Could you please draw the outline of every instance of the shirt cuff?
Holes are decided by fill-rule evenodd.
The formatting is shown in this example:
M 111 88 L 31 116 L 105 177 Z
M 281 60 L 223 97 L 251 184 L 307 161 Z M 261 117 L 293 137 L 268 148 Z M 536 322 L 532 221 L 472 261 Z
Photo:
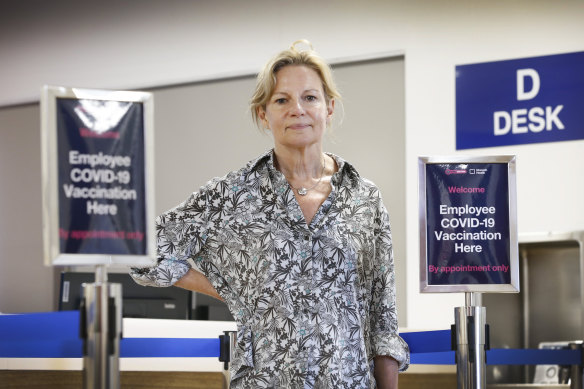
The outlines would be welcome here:
M 399 365 L 399 371 L 404 371 L 409 367 L 410 361 L 410 353 L 408 344 L 397 334 L 381 333 L 382 334 L 372 336 L 372 340 L 373 356 L 389 356 L 395 359 Z

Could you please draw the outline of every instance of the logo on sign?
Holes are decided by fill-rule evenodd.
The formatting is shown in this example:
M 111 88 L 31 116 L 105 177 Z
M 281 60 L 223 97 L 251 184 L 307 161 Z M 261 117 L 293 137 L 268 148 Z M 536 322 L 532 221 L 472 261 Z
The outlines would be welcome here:
M 129 102 L 91 100 L 90 100 L 79 100 L 77 106 L 73 109 L 85 126 L 79 129 L 81 137 L 104 138 L 113 138 L 118 139 L 120 135 L 115 129 L 126 114 L 131 105 Z
M 446 169 L 445 172 L 447 175 L 458 174 L 465 174 L 467 171 L 463 169 Z
M 510 131 L 513 134 L 523 134 L 528 132 L 539 133 L 544 130 L 549 131 L 554 129 L 563 130 L 565 127 L 560 118 L 559 115 L 563 108 L 563 104 L 562 105 L 551 106 L 514 109 L 510 111 L 496 111 L 493 115 L 493 132 L 495 136 L 507 135 Z M 539 74 L 535 69 L 528 68 L 517 70 L 516 75 L 517 101 L 526 101 L 534 99 L 538 94 L 540 90 L 541 82 Z

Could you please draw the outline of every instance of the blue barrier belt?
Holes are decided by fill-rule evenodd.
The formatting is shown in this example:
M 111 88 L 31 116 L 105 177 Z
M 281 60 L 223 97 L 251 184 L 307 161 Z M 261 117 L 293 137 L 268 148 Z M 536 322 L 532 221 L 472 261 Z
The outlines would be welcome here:
M 555 350 L 533 349 L 491 349 L 486 352 L 486 365 L 580 365 L 582 361 L 581 350 Z M 439 352 L 417 353 L 410 353 L 411 364 L 448 365 L 455 365 L 455 351 L 441 351 Z
M 74 311 L 8 315 L 0 315 L 0 358 L 81 358 L 83 341 L 79 337 L 79 311 Z M 129 358 L 150 357 L 208 357 L 219 358 L 219 338 L 122 338 L 120 342 L 120 356 Z M 410 346 L 411 364 L 455 365 L 455 353 L 451 349 L 450 330 L 415 332 L 399 334 Z M 532 365 L 539 364 L 562 365 L 582 365 L 582 350 L 503 349 L 487 350 L 487 365 Z
M 129 358 L 162 357 L 209 357 L 218 358 L 220 350 L 219 338 L 125 338 L 120 340 L 120 357 Z M 82 358 L 83 341 L 81 339 L 65 340 L 53 340 L 16 341 L 0 340 L 0 358 Z
M 61 312 L 33 313 L 28 314 L 0 315 L 0 341 L 9 340 L 47 340 L 70 339 L 79 339 L 79 311 L 63 311 Z
M 123 338 L 120 343 L 120 357 L 211 357 L 218 358 L 220 353 L 220 345 L 219 338 Z
M 0 358 L 82 358 L 83 341 L 79 336 L 79 311 L 64 311 L 60 312 L 38 313 L 10 315 L 0 315 Z M 220 347 L 218 338 L 122 338 L 120 342 L 120 357 L 219 357 Z
M 490 365 L 582 365 L 582 354 L 581 350 L 574 350 L 560 349 L 556 350 L 548 349 L 492 349 L 487 352 L 487 364 Z
M 410 349 L 410 353 L 430 353 L 452 351 L 451 344 L 451 330 L 441 330 L 437 331 L 431 331 L 417 332 L 401 333 L 400 335 L 408 344 Z

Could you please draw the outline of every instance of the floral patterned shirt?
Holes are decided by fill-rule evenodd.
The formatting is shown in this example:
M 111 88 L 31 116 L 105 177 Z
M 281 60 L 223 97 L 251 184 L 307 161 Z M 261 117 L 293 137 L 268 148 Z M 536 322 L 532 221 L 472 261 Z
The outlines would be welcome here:
M 152 286 L 171 286 L 193 266 L 206 276 L 226 303 L 238 326 L 235 357 L 231 364 L 232 388 L 376 388 L 373 372 L 373 358 L 378 355 L 390 355 L 398 361 L 401 371 L 409 365 L 409 347 L 398 335 L 392 243 L 388 215 L 376 186 L 360 176 L 350 164 L 333 155 L 339 169 L 331 179 L 332 191 L 308 226 L 287 180 L 273 165 L 273 151 L 269 151 L 239 170 L 212 180 L 181 204 L 157 218 L 158 265 L 152 268 L 132 269 L 131 276 L 140 284 Z

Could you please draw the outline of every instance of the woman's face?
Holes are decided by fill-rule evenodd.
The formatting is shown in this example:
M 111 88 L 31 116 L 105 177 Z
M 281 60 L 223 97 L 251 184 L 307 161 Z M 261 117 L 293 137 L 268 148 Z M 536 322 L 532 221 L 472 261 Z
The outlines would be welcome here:
M 265 110 L 260 108 L 259 116 L 265 126 L 272 131 L 276 148 L 283 147 L 299 149 L 321 144 L 327 125 L 331 118 L 334 110 L 334 99 L 327 104 L 325 97 L 321 80 L 317 72 L 306 66 L 289 65 L 282 68 L 276 73 L 276 84 L 272 95 L 266 105 Z

